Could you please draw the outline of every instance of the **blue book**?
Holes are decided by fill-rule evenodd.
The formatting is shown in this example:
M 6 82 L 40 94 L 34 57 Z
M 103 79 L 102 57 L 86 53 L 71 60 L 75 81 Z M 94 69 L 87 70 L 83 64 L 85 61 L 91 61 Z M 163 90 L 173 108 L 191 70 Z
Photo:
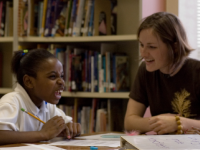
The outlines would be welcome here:
M 94 6 L 95 0 L 92 0 L 92 4 L 91 9 L 90 19 L 88 29 L 89 27 L 88 32 L 88 36 L 93 36 L 93 32 L 94 18 Z

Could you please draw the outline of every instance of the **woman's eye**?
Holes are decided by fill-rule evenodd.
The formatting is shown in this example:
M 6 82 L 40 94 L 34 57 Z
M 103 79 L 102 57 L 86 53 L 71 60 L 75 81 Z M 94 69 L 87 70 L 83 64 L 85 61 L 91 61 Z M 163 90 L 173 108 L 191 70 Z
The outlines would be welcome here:
M 148 46 L 152 49 L 155 49 L 157 47 L 152 46 Z
M 143 47 L 143 44 L 140 43 L 140 47 Z

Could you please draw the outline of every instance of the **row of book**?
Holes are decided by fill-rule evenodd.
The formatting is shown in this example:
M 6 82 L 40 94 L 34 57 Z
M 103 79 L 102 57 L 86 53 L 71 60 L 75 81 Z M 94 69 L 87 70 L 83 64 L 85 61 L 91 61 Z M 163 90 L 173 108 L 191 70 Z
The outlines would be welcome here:
M 59 108 L 65 112 L 65 114 L 72 117 L 74 122 L 77 122 L 81 124 L 82 129 L 81 133 L 83 134 L 96 132 L 115 131 L 122 131 L 123 126 L 124 114 L 120 111 L 116 112 L 118 108 L 120 107 L 114 104 L 120 104 L 116 102 L 118 100 L 104 99 L 94 99 L 96 98 L 92 99 L 91 105 L 79 105 L 79 100 L 77 99 L 75 100 L 74 105 L 59 104 L 58 107 Z M 116 121 L 118 127 L 115 126 Z M 116 117 L 117 114 L 119 118 Z
M 106 43 L 101 43 L 100 50 L 89 50 L 85 48 L 82 48 L 70 45 L 46 44 L 37 44 L 37 48 L 43 48 L 47 49 L 58 58 L 63 65 L 64 73 L 64 79 L 66 83 L 65 86 L 65 91 L 73 92 L 79 91 L 104 93 L 105 92 L 125 92 L 130 91 L 130 84 L 129 86 L 130 76 L 129 59 L 126 53 L 119 53 L 115 52 L 116 48 L 116 44 Z M 19 49 L 33 49 L 33 47 L 29 48 L 25 47 L 20 47 L 19 45 Z
M 116 46 L 115 44 L 101 43 L 101 51 L 90 50 L 73 46 L 69 46 L 69 45 L 65 48 L 61 48 L 53 44 L 51 44 L 49 51 L 54 54 L 61 62 L 63 64 L 65 77 L 64 78 L 66 82 L 66 90 L 71 92 L 74 91 L 101 92 L 99 93 L 110 92 L 125 92 L 130 91 L 129 84 L 129 63 L 128 56 L 124 53 L 115 53 Z
M 62 36 L 86 36 L 101 35 L 105 35 L 116 34 L 116 12 L 117 0 L 19 0 L 19 8 L 18 36 L 43 36 L 47 37 Z
M 76 46 L 72 45 L 50 44 L 37 44 L 37 48 L 43 48 L 47 49 L 58 58 L 63 65 L 64 73 L 65 87 L 65 91 L 74 92 L 80 91 L 89 92 L 97 92 L 101 93 L 108 92 L 126 92 L 130 91 L 130 77 L 129 58 L 126 53 L 118 52 L 116 43 L 101 43 L 99 47 L 100 49 L 81 47 Z M 33 47 L 30 48 L 21 46 L 19 49 L 33 49 Z
M 4 37 L 13 36 L 13 1 L 11 0 L 0 0 L 0 37 Z

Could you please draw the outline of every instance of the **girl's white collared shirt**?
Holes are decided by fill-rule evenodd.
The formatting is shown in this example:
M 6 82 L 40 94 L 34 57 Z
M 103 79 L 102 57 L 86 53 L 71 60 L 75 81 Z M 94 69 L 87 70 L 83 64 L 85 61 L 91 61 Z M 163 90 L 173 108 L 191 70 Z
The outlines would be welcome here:
M 57 115 L 58 116 L 62 116 L 65 121 L 65 123 L 71 122 L 72 118 L 68 116 L 65 115 L 65 113 L 54 105 L 49 103 L 45 104 L 45 100 L 43 103 L 40 109 L 34 104 L 27 93 L 24 89 L 20 84 L 17 84 L 17 85 L 14 91 L 3 96 L 0 100 L 0 130 L 4 130 L 23 131 L 38 131 L 42 129 L 43 123 L 42 123 L 26 113 L 20 110 L 23 108 L 29 112 L 36 116 L 45 122 Z

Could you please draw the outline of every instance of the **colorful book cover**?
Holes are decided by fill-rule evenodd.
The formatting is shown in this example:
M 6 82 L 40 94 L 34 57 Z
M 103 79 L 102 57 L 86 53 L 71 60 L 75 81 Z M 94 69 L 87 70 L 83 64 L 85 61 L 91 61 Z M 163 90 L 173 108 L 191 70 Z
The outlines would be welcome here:
M 68 1 L 66 0 L 61 0 L 57 2 L 56 9 L 56 13 L 55 17 L 54 28 L 52 30 L 51 36 L 64 36 L 65 26 L 66 17 L 67 13 Z

